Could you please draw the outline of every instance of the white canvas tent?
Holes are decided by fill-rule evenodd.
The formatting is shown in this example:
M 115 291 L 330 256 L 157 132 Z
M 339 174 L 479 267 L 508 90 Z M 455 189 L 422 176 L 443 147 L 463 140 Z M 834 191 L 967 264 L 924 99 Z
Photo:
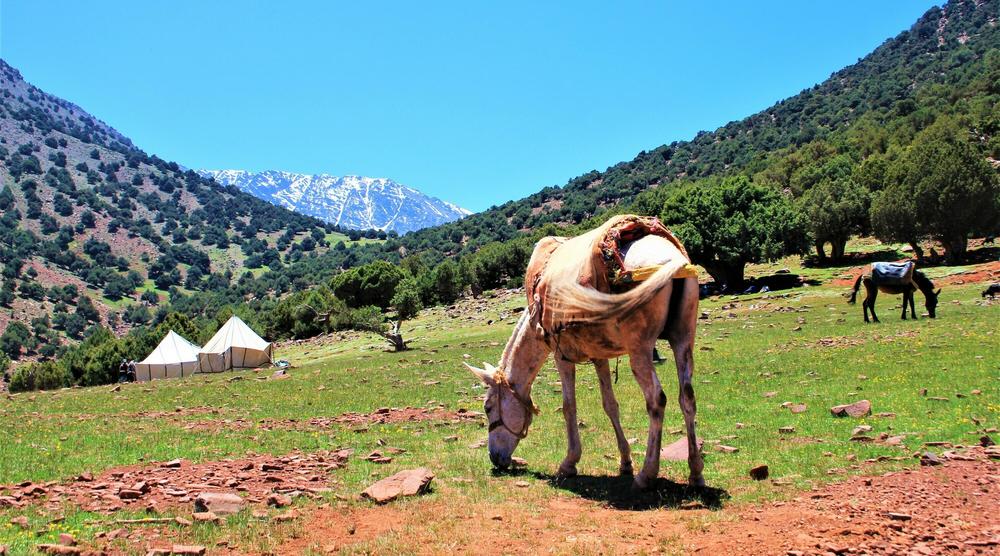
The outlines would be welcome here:
M 170 330 L 155 349 L 143 361 L 135 364 L 137 381 L 148 381 L 155 379 L 175 378 L 192 375 L 199 370 L 198 355 L 201 349 L 184 338 Z
M 264 340 L 234 314 L 201 350 L 198 355 L 200 373 L 219 372 L 235 368 L 254 368 L 270 364 L 272 360 L 272 344 Z

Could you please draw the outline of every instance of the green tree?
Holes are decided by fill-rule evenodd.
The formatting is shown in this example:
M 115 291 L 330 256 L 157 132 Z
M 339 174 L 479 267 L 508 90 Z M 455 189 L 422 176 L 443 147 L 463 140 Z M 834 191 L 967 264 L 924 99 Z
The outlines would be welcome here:
M 10 358 L 15 360 L 19 359 L 22 353 L 22 347 L 29 352 L 33 349 L 33 338 L 29 329 L 25 324 L 19 321 L 12 321 L 8 325 L 5 331 L 0 337 L 0 350 Z
M 10 388 L 11 392 L 17 392 L 63 388 L 71 385 L 71 377 L 64 367 L 55 361 L 43 361 L 19 366 L 11 378 Z
M 397 266 L 385 261 L 378 261 L 347 270 L 336 276 L 331 282 L 331 288 L 337 297 L 344 300 L 350 307 L 376 306 L 384 309 L 391 305 L 391 301 L 397 285 L 405 276 L 404 271 Z
M 396 309 L 399 320 L 407 320 L 413 318 L 419 311 L 422 307 L 419 286 L 416 279 L 411 276 L 409 276 L 399 282 L 397 286 L 391 302 L 392 306 Z
M 786 197 L 776 190 L 753 183 L 746 176 L 737 176 L 718 182 L 712 181 L 700 182 L 685 188 L 680 188 L 665 201 L 660 217 L 681 239 L 694 263 L 702 265 L 717 282 L 731 289 L 743 286 L 746 263 L 775 260 L 788 255 L 804 253 L 808 244 L 808 237 L 803 217 Z
M 458 265 L 450 259 L 446 259 L 434 268 L 434 291 L 436 299 L 440 302 L 446 304 L 452 303 L 460 296 L 462 289 L 461 279 Z
M 924 238 L 931 238 L 941 243 L 949 260 L 956 263 L 965 257 L 969 234 L 993 232 L 1000 220 L 1000 183 L 995 172 L 986 161 L 984 156 L 967 138 L 968 132 L 953 119 L 943 117 L 919 134 L 900 159 L 890 166 L 888 184 L 872 204 L 871 217 L 876 235 L 883 241 L 904 241 L 913 244 Z
M 825 245 L 828 241 L 831 245 L 833 261 L 840 261 L 843 257 L 847 241 L 851 235 L 865 232 L 869 226 L 868 217 L 869 213 L 870 197 L 869 191 L 847 178 L 841 178 L 834 180 L 823 180 L 807 191 L 800 200 L 800 207 L 808 223 L 820 263 L 826 261 Z

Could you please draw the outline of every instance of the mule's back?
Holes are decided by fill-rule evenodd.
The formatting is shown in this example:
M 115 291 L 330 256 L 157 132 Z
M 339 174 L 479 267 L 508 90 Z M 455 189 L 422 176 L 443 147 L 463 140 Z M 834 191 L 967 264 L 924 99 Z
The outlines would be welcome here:
M 871 276 L 875 284 L 879 286 L 892 286 L 901 287 L 910 285 L 913 281 L 913 273 L 916 265 L 911 261 L 903 263 L 899 263 L 877 262 L 872 264 Z

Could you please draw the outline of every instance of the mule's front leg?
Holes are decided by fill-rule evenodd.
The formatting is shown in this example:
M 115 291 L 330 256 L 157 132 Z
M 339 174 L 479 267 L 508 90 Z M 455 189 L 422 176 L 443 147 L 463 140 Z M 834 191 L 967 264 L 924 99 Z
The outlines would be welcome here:
M 642 469 L 635 478 L 633 487 L 640 489 L 646 489 L 658 475 L 662 433 L 662 425 L 666 398 L 655 371 L 651 356 L 652 346 L 645 346 L 649 349 L 641 349 L 636 352 L 630 353 L 630 362 L 633 373 L 645 397 L 647 412 L 650 420 L 645 458 Z
M 575 364 L 562 360 L 556 355 L 556 364 L 560 377 L 563 396 L 563 406 L 562 410 L 566 425 L 567 439 L 567 455 L 559 467 L 558 473 L 559 477 L 571 477 L 577 474 L 576 465 L 582 456 L 582 448 L 580 440 L 576 408 L 575 385 Z
M 602 405 L 613 426 L 620 455 L 620 461 L 619 474 L 624 475 L 632 475 L 633 471 L 631 456 L 631 450 L 620 423 L 619 406 L 613 391 L 608 360 L 604 359 L 593 360 L 599 380 L 602 398 Z
M 902 320 L 907 320 L 907 314 L 908 304 L 911 294 L 904 292 L 903 296 L 902 309 Z

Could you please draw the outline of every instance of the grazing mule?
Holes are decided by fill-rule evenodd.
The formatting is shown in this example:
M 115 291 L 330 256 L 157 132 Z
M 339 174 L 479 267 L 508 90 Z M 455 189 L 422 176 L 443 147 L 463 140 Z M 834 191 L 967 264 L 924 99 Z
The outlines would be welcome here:
M 981 295 L 983 298 L 990 297 L 991 299 L 995 298 L 997 294 L 1000 294 L 1000 283 L 993 283 L 988 286 L 986 290 L 983 291 Z
M 863 302 L 864 322 L 870 322 L 868 314 L 870 310 L 873 322 L 880 322 L 875 312 L 875 303 L 879 291 L 889 294 L 898 295 L 903 294 L 902 313 L 902 319 L 906 321 L 907 305 L 913 319 L 917 318 L 914 306 L 914 293 L 918 288 L 925 297 L 925 307 L 930 318 L 935 318 L 940 290 L 935 291 L 932 283 L 922 272 L 915 270 L 913 262 L 905 263 L 873 263 L 868 272 L 862 273 L 855 282 L 849 302 L 854 305 L 861 283 L 865 286 L 866 296 Z
M 631 451 L 619 420 L 619 407 L 612 388 L 609 359 L 628 353 L 632 372 L 644 395 L 649 421 L 647 445 L 643 467 L 634 479 L 633 488 L 646 488 L 658 475 L 664 410 L 667 401 L 651 358 L 657 337 L 667 338 L 673 350 L 679 382 L 679 401 L 687 428 L 689 480 L 692 485 L 703 485 L 703 461 L 695 439 L 696 402 L 692 384 L 693 354 L 699 293 L 696 275 L 684 248 L 657 219 L 623 215 L 611 218 L 605 225 L 575 238 L 545 237 L 536 244 L 526 274 L 527 306 L 502 353 L 498 369 L 487 364 L 483 370 L 466 365 L 487 387 L 484 407 L 489 423 L 488 455 L 497 468 L 508 468 L 517 443 L 526 437 L 533 417 L 538 411 L 531 400 L 531 388 L 548 354 L 553 354 L 561 382 L 568 448 L 557 474 L 562 477 L 575 476 L 582 451 L 578 427 L 575 386 L 576 364 L 590 361 L 596 368 L 604 409 L 614 429 L 620 455 L 620 474 L 632 475 Z

